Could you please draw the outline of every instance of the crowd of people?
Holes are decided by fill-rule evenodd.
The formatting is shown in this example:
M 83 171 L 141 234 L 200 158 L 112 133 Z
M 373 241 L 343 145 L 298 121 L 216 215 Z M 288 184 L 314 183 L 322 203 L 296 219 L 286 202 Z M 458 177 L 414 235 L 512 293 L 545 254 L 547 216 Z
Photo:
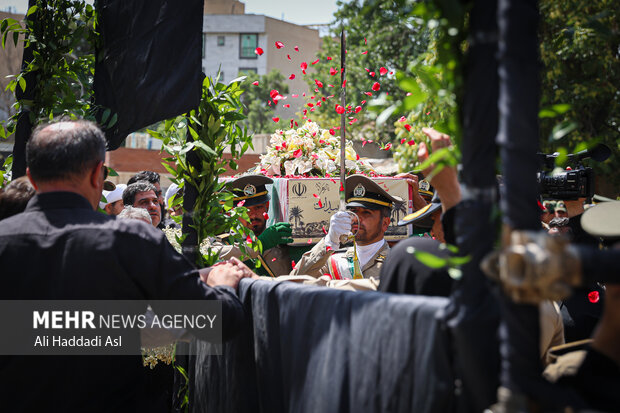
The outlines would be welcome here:
M 417 259 L 413 251 L 422 251 L 443 259 L 455 254 L 443 245 L 455 243 L 454 210 L 462 198 L 456 168 L 443 166 L 438 172 L 433 164 L 420 174 L 408 173 L 397 175 L 412 187 L 414 212 L 404 217 L 397 225 L 412 225 L 425 236 L 413 236 L 391 246 L 385 239 L 393 207 L 404 200 L 389 193 L 364 175 L 353 175 L 346 178 L 346 210 L 333 213 L 327 233 L 295 265 L 286 246 L 292 242 L 290 223 L 280 222 L 267 226 L 270 197 L 267 187 L 274 181 L 262 175 L 246 175 L 229 182 L 235 204 L 247 207 L 249 220 L 243 224 L 261 240 L 261 251 L 226 242 L 226 233 L 212 241 L 221 261 L 212 267 L 198 269 L 170 246 L 161 229 L 180 225 L 172 218 L 184 214 L 181 205 L 182 189 L 173 183 L 163 195 L 159 174 L 148 170 L 137 173 L 125 184 L 114 185 L 107 180 L 104 137 L 97 125 L 84 121 L 63 121 L 38 127 L 27 144 L 27 176 L 13 180 L 0 195 L 0 263 L 4 287 L 0 295 L 4 300 L 115 299 L 216 299 L 222 301 L 225 339 L 243 327 L 244 311 L 235 291 L 241 278 L 264 276 L 306 282 L 352 289 L 377 290 L 390 293 L 449 296 L 455 284 L 446 267 L 429 267 Z M 117 407 L 153 405 L 152 411 L 167 411 L 170 401 L 153 398 L 139 357 L 39 357 L 2 356 L 0 385 L 19 404 L 15 410 L 27 411 L 44 402 L 53 403 L 59 410 L 110 411 Z M 603 314 L 606 287 L 594 282 L 576 289 L 573 295 L 560 302 L 547 300 L 540 303 L 540 360 L 556 370 L 554 348 L 565 343 L 589 339 Z M 585 199 L 573 200 L 545 200 L 540 203 L 542 230 L 583 243 L 598 244 L 599 239 L 588 234 L 580 224 Z M 425 127 L 431 148 L 420 142 L 418 156 L 423 162 L 431 152 L 452 145 L 449 136 Z M 29 366 L 37 365 L 37 386 L 28 385 Z M 607 354 L 618 371 L 620 361 Z M 61 388 L 71 388 L 71 397 Z

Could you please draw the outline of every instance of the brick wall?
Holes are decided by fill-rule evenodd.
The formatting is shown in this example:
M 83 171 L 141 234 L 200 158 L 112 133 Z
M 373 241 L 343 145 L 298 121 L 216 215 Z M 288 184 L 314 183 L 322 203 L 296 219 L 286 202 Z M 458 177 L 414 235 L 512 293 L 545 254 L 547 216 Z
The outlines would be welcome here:
M 170 176 L 162 165 L 163 158 L 169 155 L 154 150 L 127 148 L 121 147 L 114 151 L 106 152 L 106 164 L 119 173 L 119 176 L 109 178 L 115 183 L 126 183 L 129 178 L 137 172 L 144 170 L 150 170 L 160 173 L 164 179 L 162 182 L 162 187 L 167 187 L 170 182 L 167 178 Z M 228 176 L 244 172 L 259 162 L 259 154 L 246 154 L 238 162 L 239 167 L 237 171 L 228 171 L 222 176 Z M 231 159 L 231 154 L 225 154 L 224 159 Z

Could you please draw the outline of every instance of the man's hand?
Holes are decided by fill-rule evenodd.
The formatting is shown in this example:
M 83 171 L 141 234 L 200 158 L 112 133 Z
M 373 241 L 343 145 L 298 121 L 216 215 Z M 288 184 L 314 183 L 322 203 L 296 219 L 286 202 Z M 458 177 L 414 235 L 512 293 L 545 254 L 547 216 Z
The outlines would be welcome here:
M 339 211 L 333 215 L 330 219 L 330 224 L 328 233 L 326 239 L 327 244 L 333 248 L 338 248 L 340 244 L 340 236 L 348 234 L 351 232 L 351 215 L 344 211 Z
M 408 185 L 412 187 L 412 198 L 413 206 L 414 210 L 418 210 L 422 208 L 428 204 L 419 194 L 419 179 L 417 175 L 413 175 L 408 173 L 401 173 L 394 176 L 396 178 L 404 178 Z
M 443 212 L 459 203 L 461 199 L 460 187 L 457 176 L 455 167 L 446 166 L 438 172 L 434 173 L 436 165 L 432 164 L 423 171 L 425 177 L 431 176 L 430 182 L 434 187 L 440 197 L 442 205 Z M 431 147 L 433 151 L 452 146 L 449 136 L 439 132 L 431 128 L 423 128 L 422 130 L 431 140 Z M 425 143 L 421 142 L 419 145 L 418 155 L 418 159 L 422 162 L 426 161 L 429 156 L 428 149 Z
M 567 216 L 570 218 L 582 214 L 585 210 L 584 204 L 586 198 L 580 198 L 576 200 L 565 200 L 563 201 L 565 205 L 567 212 Z
M 263 247 L 263 251 L 266 251 L 276 246 L 281 244 L 285 244 L 293 242 L 292 237 L 291 239 L 292 231 L 290 223 L 286 222 L 278 222 L 273 225 L 265 229 L 258 237 Z
M 223 285 L 232 287 L 236 289 L 241 278 L 257 278 L 258 276 L 254 273 L 244 264 L 239 260 L 234 257 L 229 260 L 217 263 L 211 267 L 202 269 L 200 271 L 201 280 L 211 287 Z

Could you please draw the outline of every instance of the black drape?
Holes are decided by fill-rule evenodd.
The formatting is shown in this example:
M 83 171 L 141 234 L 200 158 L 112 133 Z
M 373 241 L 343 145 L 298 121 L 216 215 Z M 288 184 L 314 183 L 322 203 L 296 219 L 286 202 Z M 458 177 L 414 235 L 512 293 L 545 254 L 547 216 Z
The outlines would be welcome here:
M 452 410 L 454 378 L 451 367 L 449 337 L 441 318 L 448 299 L 437 297 L 421 297 L 369 292 L 353 292 L 281 282 L 242 280 L 238 291 L 248 313 L 252 314 L 251 324 L 242 335 L 224 345 L 223 356 L 207 356 L 207 342 L 193 342 L 198 354 L 194 359 L 193 388 L 191 394 L 193 412 L 216 411 L 239 412 L 443 412 Z
M 100 17 L 98 28 L 101 34 L 101 45 L 97 48 L 94 85 L 95 103 L 98 107 L 97 119 L 101 122 L 105 108 L 118 116 L 117 122 L 105 131 L 109 150 L 116 149 L 128 134 L 158 121 L 179 115 L 197 107 L 200 100 L 203 75 L 201 69 L 203 2 L 199 0 L 188 0 L 181 3 L 171 0 L 98 0 L 96 6 Z

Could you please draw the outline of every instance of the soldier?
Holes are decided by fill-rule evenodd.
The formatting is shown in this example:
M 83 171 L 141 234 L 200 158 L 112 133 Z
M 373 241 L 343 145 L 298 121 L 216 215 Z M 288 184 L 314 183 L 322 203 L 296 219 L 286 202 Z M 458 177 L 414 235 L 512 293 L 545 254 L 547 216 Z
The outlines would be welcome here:
M 289 256 L 287 244 L 294 241 L 291 237 L 292 231 L 289 223 L 279 222 L 266 228 L 270 197 L 265 185 L 274 183 L 271 179 L 262 175 L 246 175 L 235 180 L 230 183 L 235 196 L 233 200 L 236 207 L 243 201 L 243 206 L 247 208 L 250 222 L 243 222 L 244 226 L 252 230 L 261 242 L 264 252 L 260 255 L 250 248 L 246 248 L 245 255 L 253 259 L 261 259 L 262 266 L 256 270 L 260 273 L 264 266 L 270 269 L 259 275 L 270 275 L 274 276 L 285 275 L 290 272 L 292 262 Z M 219 248 L 219 258 L 226 261 L 232 257 L 241 258 L 244 254 L 238 245 L 226 245 L 226 235 L 221 235 L 213 245 L 215 248 Z
M 370 179 L 362 175 L 352 175 L 346 179 L 346 208 L 357 215 L 359 222 L 352 223 L 352 215 L 345 211 L 338 212 L 331 217 L 329 230 L 327 236 L 322 239 L 309 251 L 305 253 L 290 275 L 308 274 L 317 278 L 327 273 L 334 279 L 352 279 L 355 275 L 356 263 L 363 277 L 379 279 L 381 267 L 385 260 L 390 248 L 383 237 L 390 223 L 391 211 L 394 203 L 399 203 L 404 201 L 399 197 L 391 195 Z M 341 236 L 349 234 L 352 229 L 356 232 L 355 239 L 356 247 L 351 247 L 339 250 Z M 357 263 L 354 261 L 355 253 L 357 253 Z

